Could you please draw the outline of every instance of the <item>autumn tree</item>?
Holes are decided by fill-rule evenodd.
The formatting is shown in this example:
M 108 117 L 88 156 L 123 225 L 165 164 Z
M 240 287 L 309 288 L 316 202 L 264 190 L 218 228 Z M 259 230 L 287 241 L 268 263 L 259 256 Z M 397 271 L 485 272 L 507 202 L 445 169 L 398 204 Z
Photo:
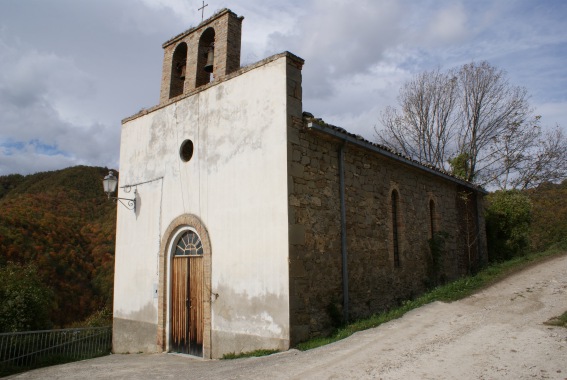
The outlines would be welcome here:
M 114 237 L 116 222 L 116 206 L 107 200 L 101 186 L 101 180 L 108 173 L 108 169 L 82 166 L 55 171 L 22 176 L 0 176 L 0 186 L 7 190 L 0 199 L 0 270 L 10 262 L 22 265 L 35 264 L 39 280 L 54 292 L 49 311 L 49 317 L 54 327 L 64 327 L 86 319 L 104 309 L 112 310 L 113 269 L 114 265 Z M 4 301 L 0 293 L 0 305 Z
M 529 97 L 525 88 L 511 85 L 507 80 L 505 72 L 492 66 L 487 62 L 467 64 L 458 69 L 453 69 L 443 72 L 436 70 L 419 74 L 402 87 L 398 99 L 400 110 L 389 106 L 382 114 L 383 129 L 376 130 L 378 142 L 421 162 L 452 172 L 466 180 L 482 185 L 505 189 L 513 188 L 520 189 L 532 187 L 546 181 L 559 181 L 567 176 L 567 139 L 559 128 L 548 132 L 542 130 L 539 116 L 535 116 L 528 101 Z

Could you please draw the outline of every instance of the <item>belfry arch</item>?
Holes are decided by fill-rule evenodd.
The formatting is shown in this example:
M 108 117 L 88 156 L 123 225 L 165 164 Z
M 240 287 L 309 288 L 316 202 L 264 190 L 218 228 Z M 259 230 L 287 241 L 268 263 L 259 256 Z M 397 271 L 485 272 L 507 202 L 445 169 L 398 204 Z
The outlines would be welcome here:
M 195 88 L 210 83 L 211 73 L 214 78 L 216 65 L 215 66 L 214 58 L 216 58 L 215 45 L 215 29 L 209 26 L 202 34 L 199 41 L 197 52 L 197 67 Z M 213 63 L 211 71 L 205 69 L 208 61 L 212 57 Z
M 184 86 L 186 74 L 188 48 L 186 42 L 181 42 L 176 48 L 173 54 L 172 59 L 170 79 L 170 90 L 169 97 L 170 99 L 177 96 L 182 95 L 184 91 Z

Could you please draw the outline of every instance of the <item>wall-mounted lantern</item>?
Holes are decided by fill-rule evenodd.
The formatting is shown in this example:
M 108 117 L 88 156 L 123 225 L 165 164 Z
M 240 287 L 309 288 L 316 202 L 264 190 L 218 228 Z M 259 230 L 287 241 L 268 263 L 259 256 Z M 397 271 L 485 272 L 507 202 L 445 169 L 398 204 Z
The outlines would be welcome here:
M 117 178 L 112 170 L 110 170 L 108 175 L 104 177 L 103 182 L 103 188 L 109 199 L 113 199 L 115 202 L 118 201 L 123 205 L 130 210 L 136 210 L 136 197 L 137 189 L 134 190 L 134 199 L 124 198 L 115 197 L 111 196 L 116 190 L 118 182 Z

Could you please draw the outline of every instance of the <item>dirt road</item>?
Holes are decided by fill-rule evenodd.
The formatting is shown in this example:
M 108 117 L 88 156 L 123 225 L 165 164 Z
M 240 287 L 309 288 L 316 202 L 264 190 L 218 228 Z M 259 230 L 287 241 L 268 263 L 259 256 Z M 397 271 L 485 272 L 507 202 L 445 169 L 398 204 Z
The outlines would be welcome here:
M 358 333 L 346 339 L 327 346 L 305 352 L 294 350 L 266 357 L 234 360 L 206 361 L 168 354 L 142 355 L 116 355 L 42 369 L 18 375 L 13 378 L 38 379 L 90 379 L 94 378 L 149 379 L 185 378 L 190 379 L 567 379 L 567 329 L 548 326 L 542 323 L 567 311 L 567 256 L 562 256 L 523 271 L 469 298 L 449 304 L 437 302 L 412 311 L 402 318 L 373 329 Z

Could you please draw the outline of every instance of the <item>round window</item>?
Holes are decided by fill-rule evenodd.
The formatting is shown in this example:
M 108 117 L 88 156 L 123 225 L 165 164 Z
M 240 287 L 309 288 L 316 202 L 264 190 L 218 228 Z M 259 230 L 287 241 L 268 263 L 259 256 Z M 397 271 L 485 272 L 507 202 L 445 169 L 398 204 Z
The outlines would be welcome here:
M 180 151 L 180 158 L 185 162 L 187 162 L 191 160 L 193 154 L 194 146 L 193 148 L 193 143 L 191 140 L 187 139 L 181 144 Z

